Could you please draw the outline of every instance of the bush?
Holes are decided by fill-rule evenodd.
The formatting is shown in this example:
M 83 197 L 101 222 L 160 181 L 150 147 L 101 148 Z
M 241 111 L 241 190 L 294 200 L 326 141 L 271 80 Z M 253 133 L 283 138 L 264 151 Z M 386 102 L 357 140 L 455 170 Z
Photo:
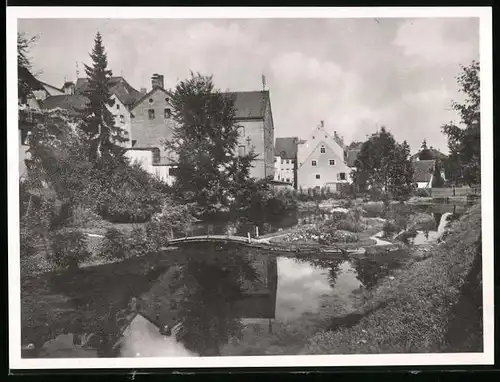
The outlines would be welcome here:
M 52 251 L 48 256 L 49 261 L 58 267 L 72 269 L 76 268 L 91 256 L 87 246 L 86 238 L 83 233 L 75 231 L 69 231 L 55 234 L 51 238 L 51 245 Z
M 160 211 L 152 216 L 152 222 L 156 222 L 164 229 L 165 237 L 170 237 L 174 234 L 182 234 L 190 228 L 195 219 L 192 214 L 190 206 L 180 205 L 170 199 L 166 199 L 163 203 Z
M 363 231 L 363 226 L 358 222 L 351 219 L 343 219 L 339 221 L 338 221 L 336 225 L 337 230 L 342 230 L 352 232 L 359 232 Z
M 389 237 L 393 235 L 397 232 L 398 232 L 398 228 L 396 227 L 395 223 L 391 221 L 387 221 L 384 225 L 382 229 L 386 237 Z
M 107 259 L 111 260 L 118 259 L 123 259 L 129 255 L 129 244 L 126 237 L 122 232 L 115 228 L 109 228 L 106 232 L 105 237 L 102 244 L 101 251 L 102 255 Z
M 103 224 L 104 222 L 101 216 L 89 207 L 82 205 L 78 205 L 70 207 L 70 215 L 65 224 L 69 227 L 86 227 L 90 226 L 95 227 Z

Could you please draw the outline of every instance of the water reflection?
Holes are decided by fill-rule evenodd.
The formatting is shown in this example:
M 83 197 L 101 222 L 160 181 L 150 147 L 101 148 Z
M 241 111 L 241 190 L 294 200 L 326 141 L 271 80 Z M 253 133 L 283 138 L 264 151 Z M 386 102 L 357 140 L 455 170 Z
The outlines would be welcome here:
M 395 267 L 382 261 L 374 262 L 369 258 L 349 262 L 343 260 L 281 257 L 236 246 L 213 247 L 192 245 L 180 250 L 113 265 L 100 266 L 81 270 L 76 275 L 53 275 L 42 284 L 35 284 L 23 289 L 23 293 L 33 296 L 34 302 L 29 321 L 24 321 L 23 334 L 25 342 L 37 342 L 34 350 L 25 350 L 23 357 L 63 357 L 202 356 L 257 354 L 296 354 L 311 335 L 317 331 L 326 317 L 340 316 L 352 310 L 361 286 L 370 287 Z

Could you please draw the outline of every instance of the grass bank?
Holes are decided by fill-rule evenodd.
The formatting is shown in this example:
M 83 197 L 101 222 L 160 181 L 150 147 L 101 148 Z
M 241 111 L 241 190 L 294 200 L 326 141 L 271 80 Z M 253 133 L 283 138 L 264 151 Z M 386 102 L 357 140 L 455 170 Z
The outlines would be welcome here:
M 309 342 L 304 352 L 309 354 L 396 353 L 440 352 L 455 351 L 482 351 L 482 313 L 480 308 L 470 309 L 474 298 L 482 288 L 480 269 L 481 250 L 480 243 L 481 221 L 481 205 L 475 205 L 459 220 L 453 222 L 449 233 L 442 243 L 432 246 L 429 252 L 431 256 L 425 260 L 411 262 L 405 267 L 395 272 L 394 276 L 383 281 L 370 293 L 370 297 L 359 311 L 359 319 L 353 325 L 337 326 L 336 330 L 328 330 L 317 333 Z M 461 337 L 457 336 L 460 332 L 464 333 Z

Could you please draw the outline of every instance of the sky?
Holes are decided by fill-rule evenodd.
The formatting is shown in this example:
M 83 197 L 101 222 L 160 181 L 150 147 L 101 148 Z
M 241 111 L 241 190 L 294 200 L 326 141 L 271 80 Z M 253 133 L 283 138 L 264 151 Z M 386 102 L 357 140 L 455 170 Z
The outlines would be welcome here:
M 108 56 L 108 65 L 115 75 L 121 75 L 136 89 L 152 87 L 150 78 L 153 73 L 164 74 L 166 88 L 174 87 L 178 81 L 189 77 L 191 71 L 212 76 L 217 89 L 233 91 L 262 90 L 262 74 L 266 79 L 266 87 L 270 92 L 272 110 L 276 137 L 298 136 L 305 139 L 322 119 L 327 129 L 344 137 L 345 142 L 363 140 L 383 125 L 401 142 L 406 139 L 414 153 L 425 138 L 428 144 L 447 153 L 446 138 L 439 129 L 444 123 L 459 121 L 456 112 L 451 109 L 451 102 L 461 100 L 455 77 L 460 74 L 460 65 L 469 65 L 472 60 L 479 60 L 479 18 L 421 18 L 413 19 L 391 18 L 372 19 L 362 18 L 336 19 L 19 19 L 17 30 L 39 38 L 29 53 L 36 73 L 42 81 L 60 87 L 65 80 L 75 80 L 78 62 L 80 77 L 84 76 L 83 63 L 90 64 L 89 53 L 92 49 L 96 32 L 100 31 Z

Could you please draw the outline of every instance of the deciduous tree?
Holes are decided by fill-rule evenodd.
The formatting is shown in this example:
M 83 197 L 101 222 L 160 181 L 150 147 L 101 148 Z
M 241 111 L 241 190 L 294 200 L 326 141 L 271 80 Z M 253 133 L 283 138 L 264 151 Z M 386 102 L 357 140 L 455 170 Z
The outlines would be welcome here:
M 173 110 L 173 117 L 177 124 L 174 130 L 172 139 L 165 142 L 166 147 L 177 164 L 176 178 L 174 187 L 185 202 L 194 203 L 203 208 L 216 208 L 222 205 L 227 205 L 234 196 L 238 189 L 244 185 L 248 179 L 251 162 L 255 157 L 252 151 L 244 155 L 236 155 L 239 134 L 238 125 L 235 121 L 235 112 L 234 99 L 216 89 L 210 76 L 191 73 L 191 77 L 179 83 L 170 93 L 170 98 Z
M 456 78 L 460 89 L 459 91 L 465 95 L 465 100 L 461 102 L 452 102 L 453 109 L 460 115 L 460 121 L 459 125 L 450 123 L 442 127 L 442 131 L 448 138 L 448 145 L 450 152 L 450 161 L 454 161 L 454 168 L 459 170 L 455 180 L 464 183 L 471 185 L 480 183 L 480 177 L 481 173 L 480 166 L 481 151 L 480 142 L 480 63 L 474 60 L 468 67 L 462 67 L 462 73 Z

